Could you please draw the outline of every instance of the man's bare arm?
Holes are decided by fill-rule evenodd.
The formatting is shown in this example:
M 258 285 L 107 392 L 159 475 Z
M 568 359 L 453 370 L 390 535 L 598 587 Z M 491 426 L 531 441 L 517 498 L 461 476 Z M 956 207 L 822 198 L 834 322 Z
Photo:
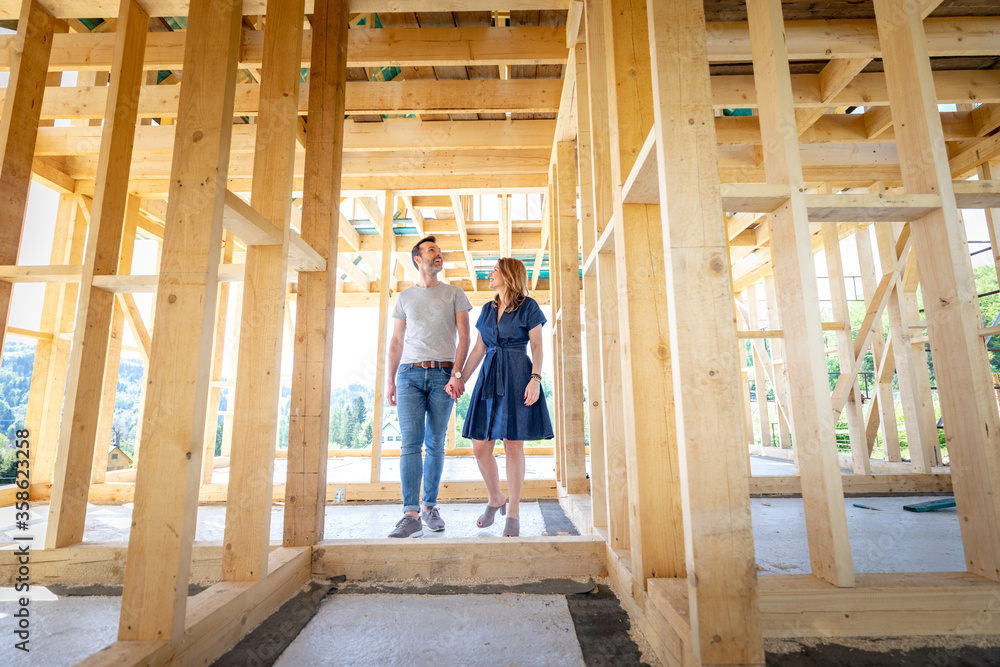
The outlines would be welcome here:
M 452 372 L 461 370 L 465 362 L 468 353 L 470 341 L 470 320 L 468 311 L 462 311 L 456 314 L 456 320 L 458 339 L 454 364 Z M 453 398 L 457 399 L 464 392 L 465 378 L 458 378 L 452 377 L 449 383 L 454 390 L 448 392 Z
M 393 334 L 390 342 L 388 356 L 388 365 L 387 398 L 390 405 L 395 407 L 396 403 L 396 386 L 395 379 L 402 353 L 406 324 L 405 320 L 395 319 Z

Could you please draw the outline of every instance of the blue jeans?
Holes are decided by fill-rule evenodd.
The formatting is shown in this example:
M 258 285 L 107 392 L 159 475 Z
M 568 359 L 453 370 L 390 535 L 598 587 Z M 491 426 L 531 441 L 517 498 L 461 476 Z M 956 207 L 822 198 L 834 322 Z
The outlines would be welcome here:
M 400 460 L 401 483 L 404 507 L 403 511 L 420 511 L 418 500 L 423 479 L 422 505 L 432 507 L 437 504 L 438 489 L 443 469 L 445 440 L 447 428 L 454 401 L 444 390 L 451 377 L 451 368 L 424 368 L 403 363 L 399 368 L 396 378 L 397 392 L 397 409 L 402 440 Z M 421 461 L 421 448 L 426 448 L 426 454 Z

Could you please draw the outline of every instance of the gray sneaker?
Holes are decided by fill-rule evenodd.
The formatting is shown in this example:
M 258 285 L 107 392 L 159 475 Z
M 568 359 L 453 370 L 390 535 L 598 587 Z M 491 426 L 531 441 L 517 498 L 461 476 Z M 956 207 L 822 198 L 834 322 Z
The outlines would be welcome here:
M 430 531 L 436 532 L 444 530 L 445 526 L 444 522 L 439 513 L 438 507 L 435 506 L 427 510 L 423 510 L 420 515 L 424 523 Z
M 393 530 L 389 533 L 388 538 L 394 538 L 420 537 L 423 535 L 422 524 L 419 518 L 415 518 L 405 513 L 403 518 L 398 522 Z

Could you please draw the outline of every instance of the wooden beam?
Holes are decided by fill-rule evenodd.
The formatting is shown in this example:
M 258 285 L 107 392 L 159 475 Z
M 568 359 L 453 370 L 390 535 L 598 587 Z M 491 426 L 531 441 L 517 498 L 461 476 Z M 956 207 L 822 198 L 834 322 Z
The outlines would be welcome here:
M 566 61 L 566 30 L 565 26 L 549 26 L 403 28 L 385 26 L 378 30 L 351 30 L 348 36 L 348 62 L 350 67 L 407 66 L 411 67 L 515 65 L 559 65 Z M 55 40 L 49 67 L 53 70 L 103 71 L 111 68 L 111 56 L 115 32 L 103 33 L 67 33 Z M 181 69 L 185 42 L 184 31 L 150 33 L 150 49 L 141 66 L 146 70 Z M 253 71 L 261 69 L 267 30 L 248 31 L 244 34 L 241 67 Z M 313 30 L 305 30 L 300 61 L 302 67 L 309 68 L 311 61 Z M 6 52 L 0 58 L 0 71 L 9 69 L 11 62 L 6 50 L 12 39 L 0 36 L 0 50 Z M 179 8 L 176 15 L 185 15 Z
M 172 175 L 164 237 L 156 312 L 142 431 L 142 465 L 138 466 L 133 515 L 118 639 L 151 641 L 178 640 L 184 636 L 191 549 L 196 518 L 215 308 L 218 253 L 222 235 L 222 221 L 241 17 L 238 2 L 224 7 L 193 4 L 188 20 L 183 83 L 180 90 L 177 153 L 187 158 L 176 162 Z
M 18 33 L 11 37 L 11 72 L 4 98 L 2 119 L 0 119 L 0 199 L 4 204 L 0 209 L 0 265 L 13 265 L 17 262 L 31 177 L 34 144 L 39 122 L 39 114 L 43 101 L 54 28 L 53 16 L 36 0 L 24 0 L 17 3 Z M 0 350 L 3 346 L 13 288 L 10 283 L 0 282 Z
M 790 199 L 771 214 L 771 231 L 778 299 L 785 331 L 785 351 L 795 444 L 797 449 L 800 474 L 806 482 L 803 495 L 812 570 L 816 576 L 837 586 L 853 586 L 853 572 L 842 489 L 839 483 L 839 463 L 836 457 L 834 424 L 823 352 L 816 277 L 810 242 L 799 145 L 783 128 L 795 126 L 791 83 L 780 0 L 748 0 L 755 81 L 759 101 L 767 183 L 789 187 Z
M 957 572 L 923 573 L 858 574 L 856 589 L 834 589 L 811 575 L 763 575 L 760 579 L 760 603 L 765 636 L 777 638 L 804 636 L 842 637 L 930 635 L 934 634 L 963 635 L 1000 632 L 1000 626 L 994 610 L 1000 590 L 996 583 L 973 574 Z
M 460 195 L 451 195 L 452 208 L 459 231 L 459 235 L 469 274 L 473 281 L 472 283 L 474 291 L 478 291 L 478 282 L 476 279 L 476 270 L 470 250 L 469 245 L 469 235 L 467 229 L 467 222 Z
M 568 36 L 563 26 L 516 27 L 394 28 L 350 31 L 349 38 L 353 47 L 348 55 L 350 66 L 394 65 L 481 65 L 565 63 Z M 844 19 L 833 21 L 788 21 L 788 50 L 790 60 L 828 60 L 832 58 L 883 58 L 874 19 Z M 933 57 L 990 55 L 995 53 L 995 40 L 1000 20 L 992 16 L 932 18 L 926 22 L 929 55 Z M 96 70 L 110 70 L 111 33 L 69 33 L 58 37 L 52 67 L 69 70 L 82 66 Z M 746 21 L 707 23 L 709 61 L 714 63 L 747 62 L 751 59 L 750 29 Z M 144 69 L 181 69 L 185 38 L 182 32 L 153 33 L 156 47 L 144 62 Z M 186 16 L 188 3 L 174 0 L 150 1 L 150 15 Z M 260 67 L 264 29 L 248 36 L 246 60 L 240 63 L 247 67 Z M 56 0 L 50 4 L 57 18 L 75 18 L 81 12 L 79 0 Z M 0 6 L 0 18 L 17 19 L 20 7 L 16 0 L 5 0 Z M 86 12 L 117 11 L 110 0 L 86 3 Z M 311 32 L 306 30 L 302 56 L 303 66 L 309 67 Z M 391 12 L 428 11 L 426 3 L 413 10 L 390 7 Z M 462 11 L 456 2 L 434 11 Z M 386 5 L 370 0 L 378 12 L 386 12 Z M 259 6 L 255 14 L 263 14 L 263 1 L 247 0 Z M 487 2 L 479 3 L 484 10 L 496 9 Z M 312 13 L 312 1 L 306 3 L 306 13 Z M 569 3 L 560 1 L 561 9 L 568 9 Z
M 297 118 L 296 102 L 299 90 L 304 0 L 286 0 L 268 3 L 261 90 L 261 113 L 257 123 L 263 133 L 256 145 L 250 206 L 281 234 L 281 245 L 249 246 L 246 256 L 238 377 L 234 403 L 234 441 L 230 461 L 230 495 L 226 517 L 222 580 L 227 581 L 257 581 L 266 574 L 270 533 L 270 504 L 275 442 L 277 434 L 281 358 L 286 302 L 286 274 L 289 264 L 290 224 Z
M 503 80 L 352 82 L 346 86 L 346 114 L 417 113 L 491 113 L 504 112 L 527 113 L 553 113 L 558 111 L 561 87 L 556 84 L 560 80 L 542 79 Z M 42 103 L 41 118 L 100 118 L 104 110 L 107 93 L 105 88 L 68 88 L 53 88 Z M 172 118 L 177 116 L 177 96 L 173 86 L 144 86 L 140 97 L 139 118 Z M 239 84 L 236 91 L 234 115 L 244 116 L 259 114 L 260 84 Z M 298 113 L 305 114 L 308 109 L 308 91 L 303 91 L 298 98 Z M 6 100 L 6 91 L 0 97 Z
M 648 33 L 651 47 L 653 103 L 658 162 L 670 343 L 670 363 L 676 387 L 685 389 L 674 393 L 689 604 L 690 644 L 695 658 L 703 664 L 763 664 L 764 654 L 757 604 L 754 546 L 747 481 L 749 471 L 741 417 L 742 407 L 725 222 L 720 191 L 711 92 L 702 0 L 649 4 Z
M 111 406 L 105 406 L 106 427 L 110 433 L 109 411 L 113 413 L 114 389 L 117 385 L 117 358 L 111 366 L 115 382 L 105 382 L 109 345 L 120 353 L 120 338 L 114 346 L 110 340 L 114 314 L 114 295 L 93 286 L 94 276 L 129 272 L 138 216 L 138 200 L 134 198 L 128 207 L 128 168 L 136 118 L 135 112 L 142 73 L 137 62 L 144 50 L 149 17 L 134 0 L 122 0 L 123 29 L 116 34 L 115 59 L 108 95 L 107 122 L 102 140 L 98 174 L 100 186 L 95 195 L 81 281 L 76 325 L 63 416 L 54 480 L 54 491 L 46 533 L 46 548 L 56 548 L 79 542 L 83 539 L 88 489 L 92 476 L 102 408 L 102 395 L 105 390 L 112 391 Z M 131 239 L 123 245 L 125 231 L 131 232 Z M 121 336 L 121 319 L 117 319 L 118 332 Z M 106 452 L 97 460 L 106 461 Z
M 480 577 L 489 570 L 491 578 L 509 579 L 597 577 L 606 568 L 606 545 L 598 536 L 539 536 L 514 540 L 476 539 L 441 539 L 407 542 L 385 539 L 328 540 L 315 546 L 310 574 L 319 580 L 345 575 L 353 581 L 402 581 L 420 577 L 451 581 Z M 122 583 L 121 563 L 125 559 L 127 544 L 122 542 L 98 542 L 60 549 L 33 552 L 32 558 L 33 581 L 38 585 L 75 587 L 97 585 L 114 586 Z M 223 545 L 219 542 L 199 542 L 193 549 L 192 582 L 211 585 L 218 583 Z M 13 587 L 17 582 L 17 562 L 0 564 L 0 586 Z M 380 559 L 370 558 L 373 550 L 379 550 Z M 281 547 L 272 546 L 272 557 Z
M 871 62 L 871 58 L 834 58 L 829 61 L 819 73 L 820 96 L 824 102 L 828 102 L 838 94 Z M 815 124 L 818 119 L 828 111 L 820 106 L 807 109 L 800 109 L 795 112 L 799 136 L 804 133 Z
M 614 188 L 613 199 L 615 245 L 624 406 L 633 595 L 643 592 L 649 577 L 677 577 L 685 573 L 683 526 L 672 369 L 662 225 L 659 208 L 652 206 L 623 204 L 619 188 Z M 612 183 L 623 183 L 654 121 L 646 8 L 644 2 L 622 0 L 606 4 L 603 18 L 608 45 L 607 60 Z
M 119 640 L 79 663 L 88 667 L 95 667 L 112 664 L 210 664 L 222 656 L 248 632 L 276 612 L 282 604 L 294 596 L 310 578 L 310 550 L 303 548 L 279 548 L 270 553 L 265 577 L 251 585 L 240 582 L 220 582 L 190 599 L 190 611 L 179 641 L 154 640 L 140 641 Z
M 338 248 L 342 215 L 340 211 L 340 176 L 344 131 L 344 91 L 347 73 L 346 46 L 349 20 L 345 3 L 334 0 L 317 0 L 312 22 L 314 37 L 309 83 L 311 91 L 310 116 L 301 237 L 327 261 L 326 272 L 304 272 L 299 274 L 289 426 L 289 455 L 286 488 L 284 546 L 312 546 L 324 538 L 327 459 L 329 447 L 329 416 L 337 274 L 340 270 Z
M 925 28 L 917 11 L 900 0 L 874 0 L 880 40 L 887 46 L 884 61 L 906 190 L 912 193 L 938 193 L 943 207 L 910 224 L 921 285 L 942 413 L 949 442 L 961 442 L 963 446 L 949 448 L 965 556 L 969 572 L 1000 582 L 1000 423 L 985 348 L 979 341 L 980 315 L 970 263 L 960 258 L 968 252 L 956 206 L 947 156 L 940 153 L 942 132 L 933 91 Z
M 417 236 L 421 238 L 426 236 L 424 225 L 425 225 L 423 216 L 419 209 L 413 206 L 412 196 L 401 196 L 401 198 L 411 219 L 412 219 L 417 232 Z

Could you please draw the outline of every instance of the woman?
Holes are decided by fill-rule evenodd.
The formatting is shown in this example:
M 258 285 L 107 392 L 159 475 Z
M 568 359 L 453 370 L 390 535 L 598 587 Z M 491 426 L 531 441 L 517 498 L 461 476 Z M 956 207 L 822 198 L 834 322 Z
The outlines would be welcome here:
M 536 301 L 528 296 L 526 271 L 523 263 L 514 258 L 502 257 L 489 275 L 489 286 L 497 291 L 496 297 L 483 307 L 476 325 L 479 337 L 462 370 L 462 375 L 468 377 L 482 361 L 483 367 L 472 394 L 463 429 L 463 436 L 472 440 L 475 456 L 489 493 L 487 508 L 476 524 L 483 528 L 492 525 L 497 511 L 507 515 L 504 537 L 519 536 L 519 504 L 525 473 L 524 440 L 553 439 L 553 431 L 541 386 L 542 346 L 541 331 L 546 319 Z M 497 465 L 493 456 L 494 444 L 497 439 L 503 439 L 506 456 L 509 497 L 505 497 L 501 489 Z M 530 343 L 531 357 L 525 351 Z

